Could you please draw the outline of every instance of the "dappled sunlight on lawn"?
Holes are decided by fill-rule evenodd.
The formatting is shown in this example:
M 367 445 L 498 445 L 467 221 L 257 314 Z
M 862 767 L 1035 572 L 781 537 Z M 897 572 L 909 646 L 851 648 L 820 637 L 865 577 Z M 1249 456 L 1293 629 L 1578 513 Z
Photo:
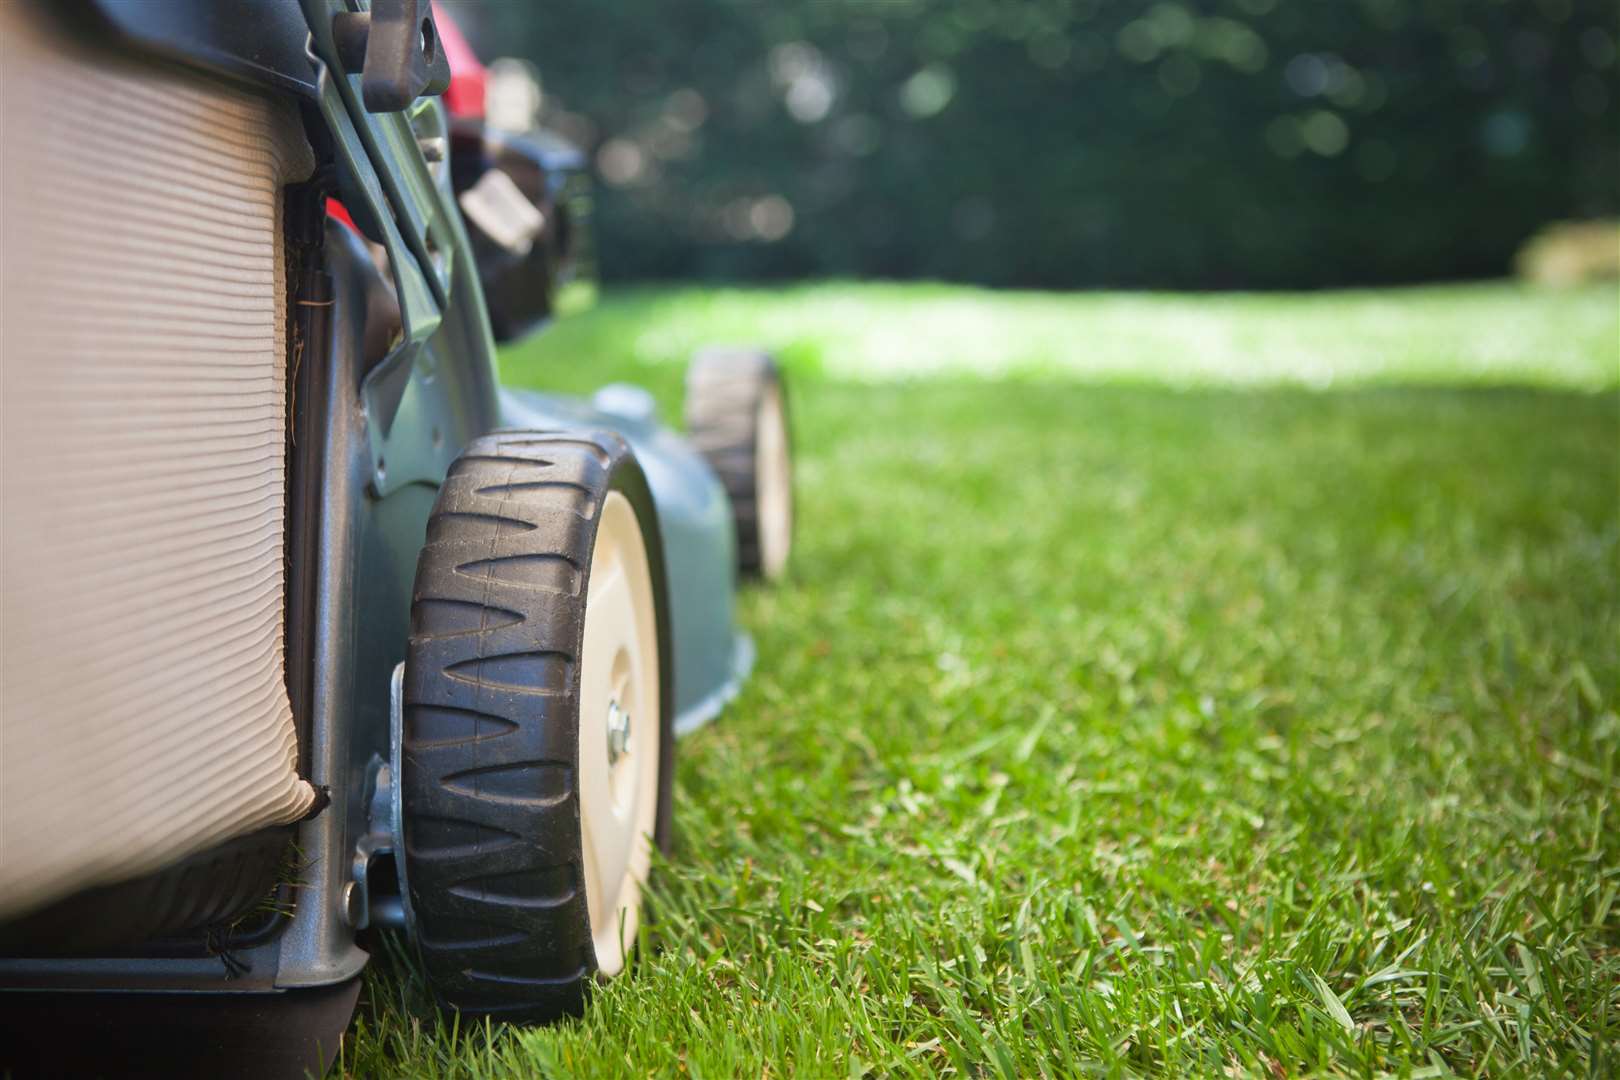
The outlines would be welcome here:
M 578 354 L 613 355 L 644 368 L 683 364 L 697 346 L 718 339 L 763 342 L 782 352 L 791 365 L 840 379 L 877 381 L 933 375 L 1047 377 L 1196 385 L 1298 384 L 1320 386 L 1375 382 L 1520 383 L 1590 389 L 1612 386 L 1620 379 L 1620 292 L 1612 283 L 1561 292 L 1498 284 L 1298 294 L 1004 293 L 962 286 L 827 283 L 776 289 L 633 289 L 608 292 L 604 308 L 559 324 L 551 337 L 521 351 L 522 358 Z

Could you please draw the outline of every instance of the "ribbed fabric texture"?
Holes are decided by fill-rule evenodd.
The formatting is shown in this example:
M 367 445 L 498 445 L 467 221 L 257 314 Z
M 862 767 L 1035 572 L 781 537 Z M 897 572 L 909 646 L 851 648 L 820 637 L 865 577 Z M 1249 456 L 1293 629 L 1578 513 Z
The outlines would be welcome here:
M 286 331 L 280 214 L 282 185 L 307 176 L 313 164 L 293 109 L 199 77 L 126 65 L 64 41 L 39 24 L 30 4 L 0 3 L 0 629 L 0 918 L 18 914 L 80 889 L 136 876 L 245 832 L 297 819 L 315 795 L 298 777 L 295 733 L 283 675 L 283 563 Z

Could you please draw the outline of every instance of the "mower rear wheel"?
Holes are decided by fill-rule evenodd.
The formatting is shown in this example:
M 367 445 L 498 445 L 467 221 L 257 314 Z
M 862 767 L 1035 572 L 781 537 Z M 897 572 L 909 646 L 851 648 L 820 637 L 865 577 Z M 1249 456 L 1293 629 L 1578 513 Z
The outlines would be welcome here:
M 673 745 L 662 554 L 650 490 L 627 445 L 615 435 L 506 432 L 476 440 L 452 466 L 431 517 L 418 565 L 405 674 L 402 785 L 405 863 L 422 960 L 440 997 L 458 1009 L 516 1021 L 543 1020 L 581 1011 L 589 979 L 618 975 L 635 940 L 654 845 L 668 847 Z
M 731 501 L 737 538 L 738 569 L 743 575 L 775 580 L 785 572 L 791 548 L 794 514 L 791 437 L 785 392 L 779 370 L 770 355 L 751 349 L 713 348 L 700 351 L 688 370 L 685 415 L 690 438 L 716 471 Z

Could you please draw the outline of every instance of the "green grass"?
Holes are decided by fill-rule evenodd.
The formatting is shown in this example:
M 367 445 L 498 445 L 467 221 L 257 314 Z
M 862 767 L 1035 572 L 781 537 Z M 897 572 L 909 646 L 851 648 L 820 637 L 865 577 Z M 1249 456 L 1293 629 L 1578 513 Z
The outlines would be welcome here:
M 645 381 L 677 416 L 682 357 L 702 339 L 758 339 L 781 347 L 793 371 L 801 524 L 790 582 L 744 595 L 741 615 L 760 646 L 757 674 L 723 719 L 680 745 L 676 857 L 660 871 L 657 924 L 632 975 L 599 992 L 583 1020 L 533 1031 L 441 1027 L 408 965 L 378 970 L 345 1049 L 346 1068 L 367 1075 L 993 1075 L 1613 1075 L 1620 1066 L 1620 302 L 1613 286 L 1556 294 L 1499 286 L 1298 296 L 1013 295 L 938 287 L 827 285 L 768 291 L 647 290 L 616 294 L 506 357 L 508 380 L 580 390 L 617 377 Z

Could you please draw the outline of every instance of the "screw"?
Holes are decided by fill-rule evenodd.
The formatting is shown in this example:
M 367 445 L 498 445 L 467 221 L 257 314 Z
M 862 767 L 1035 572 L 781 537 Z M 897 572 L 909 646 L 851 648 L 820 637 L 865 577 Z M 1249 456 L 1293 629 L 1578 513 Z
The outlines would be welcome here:
M 616 699 L 609 702 L 607 725 L 608 752 L 610 764 L 616 763 L 628 750 L 632 721 L 630 714 L 622 708 Z

